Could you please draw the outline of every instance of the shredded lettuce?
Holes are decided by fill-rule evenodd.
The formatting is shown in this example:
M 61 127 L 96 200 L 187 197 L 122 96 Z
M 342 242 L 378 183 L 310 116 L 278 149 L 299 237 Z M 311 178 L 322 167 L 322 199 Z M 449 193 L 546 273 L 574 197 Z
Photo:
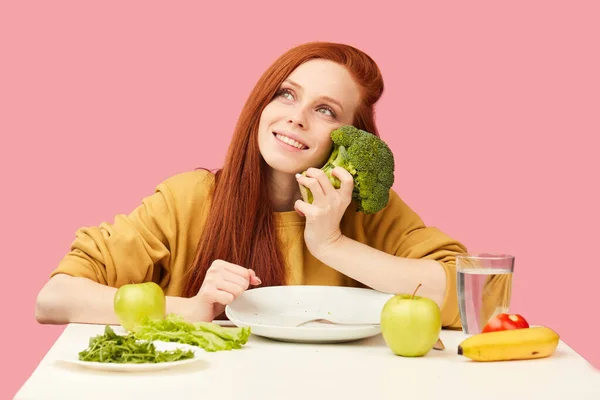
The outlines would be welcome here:
M 167 342 L 176 342 L 200 347 L 209 352 L 237 349 L 241 349 L 246 344 L 251 333 L 250 327 L 224 327 L 214 323 L 204 322 L 198 322 L 192 323 L 185 320 L 181 316 L 174 314 L 169 314 L 163 319 L 153 319 L 145 318 L 140 325 L 138 325 L 131 331 L 137 339 L 150 341 L 159 340 Z

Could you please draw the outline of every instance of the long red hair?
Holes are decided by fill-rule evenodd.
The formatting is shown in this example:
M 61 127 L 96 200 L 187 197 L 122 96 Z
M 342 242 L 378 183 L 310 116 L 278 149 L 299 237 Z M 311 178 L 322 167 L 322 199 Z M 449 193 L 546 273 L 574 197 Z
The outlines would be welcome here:
M 188 277 L 184 286 L 182 296 L 191 297 L 197 294 L 207 271 L 214 260 L 220 259 L 253 269 L 260 278 L 263 286 L 284 285 L 286 279 L 284 258 L 280 250 L 274 223 L 274 212 L 267 182 L 269 170 L 259 151 L 257 136 L 260 116 L 263 110 L 273 99 L 281 84 L 293 70 L 306 61 L 317 58 L 331 60 L 346 67 L 361 89 L 361 103 L 357 109 L 354 122 L 355 126 L 379 136 L 374 119 L 374 106 L 381 96 L 384 87 L 380 71 L 375 62 L 363 52 L 349 45 L 325 42 L 312 42 L 295 47 L 280 56 L 261 76 L 244 106 L 234 131 L 224 166 L 215 173 L 215 182 L 211 206 L 193 263 L 190 267 Z

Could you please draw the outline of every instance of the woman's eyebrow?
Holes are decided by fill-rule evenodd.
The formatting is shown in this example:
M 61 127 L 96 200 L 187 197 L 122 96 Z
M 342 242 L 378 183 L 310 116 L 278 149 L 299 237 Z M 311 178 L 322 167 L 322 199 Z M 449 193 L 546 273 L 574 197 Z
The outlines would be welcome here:
M 343 111 L 344 110 L 343 107 L 340 102 L 328 96 L 321 96 L 322 99 L 327 100 L 336 105 Z M 295 82 L 289 79 L 286 79 L 285 82 L 299 89 L 303 89 L 302 86 Z

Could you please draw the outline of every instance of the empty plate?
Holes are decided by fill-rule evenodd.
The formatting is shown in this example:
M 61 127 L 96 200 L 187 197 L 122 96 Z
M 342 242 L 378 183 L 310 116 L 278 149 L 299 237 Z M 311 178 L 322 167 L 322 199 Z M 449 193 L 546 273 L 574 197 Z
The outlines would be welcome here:
M 245 292 L 224 310 L 230 321 L 238 326 L 246 326 L 251 328 L 252 334 L 282 341 L 319 343 L 342 342 L 371 337 L 380 333 L 379 321 L 381 311 L 386 301 L 394 295 L 369 289 L 331 286 L 279 286 L 250 289 Z M 341 325 L 316 322 L 298 326 L 304 322 L 312 319 L 324 319 L 345 324 Z

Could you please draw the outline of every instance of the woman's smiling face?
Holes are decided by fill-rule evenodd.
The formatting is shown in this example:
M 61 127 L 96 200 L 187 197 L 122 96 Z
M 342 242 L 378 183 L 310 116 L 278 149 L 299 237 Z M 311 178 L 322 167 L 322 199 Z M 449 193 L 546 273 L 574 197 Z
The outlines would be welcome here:
M 331 150 L 330 133 L 341 125 L 352 125 L 355 112 L 360 103 L 360 89 L 345 67 L 329 60 L 313 59 L 299 66 L 289 75 L 271 102 L 266 106 L 261 115 L 258 134 L 258 143 L 261 154 L 269 166 L 279 172 L 294 174 L 305 170 L 310 167 L 321 167 L 327 159 Z

